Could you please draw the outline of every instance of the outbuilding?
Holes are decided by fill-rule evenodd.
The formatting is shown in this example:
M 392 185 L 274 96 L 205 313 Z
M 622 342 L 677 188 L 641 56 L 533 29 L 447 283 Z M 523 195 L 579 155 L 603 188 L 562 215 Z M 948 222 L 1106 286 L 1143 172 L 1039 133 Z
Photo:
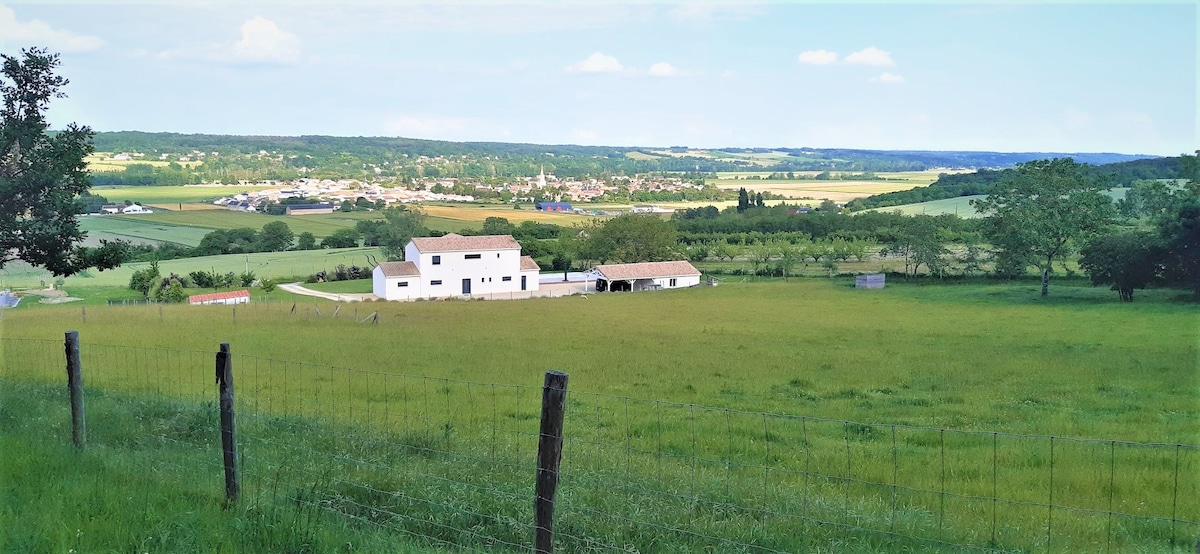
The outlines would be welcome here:
M 701 273 L 687 260 L 599 265 L 589 271 L 589 278 L 596 279 L 596 292 L 609 291 L 613 292 L 670 289 L 696 286 L 700 284 Z
M 250 302 L 250 294 L 248 290 L 237 290 L 194 295 L 188 297 L 189 304 L 194 305 L 211 305 L 216 304 L 223 305 L 242 304 Z
M 285 206 L 285 215 L 302 215 L 325 214 L 329 214 L 333 213 L 335 208 L 333 204 L 321 203 L 319 204 L 297 204 Z
M 573 208 L 571 204 L 567 202 L 539 202 L 535 204 L 535 209 L 540 211 L 555 212 L 572 212 Z

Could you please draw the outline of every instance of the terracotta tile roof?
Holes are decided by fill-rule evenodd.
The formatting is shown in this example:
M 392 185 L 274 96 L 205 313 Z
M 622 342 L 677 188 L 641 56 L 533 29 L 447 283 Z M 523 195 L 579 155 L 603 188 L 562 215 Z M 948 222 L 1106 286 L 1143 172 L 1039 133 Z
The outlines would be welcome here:
M 408 261 L 402 261 L 400 262 L 381 262 L 378 265 L 385 277 L 415 276 L 419 276 L 420 272 L 414 262 Z
M 540 271 L 540 266 L 529 256 L 522 256 L 520 259 L 520 271 Z
M 251 296 L 248 290 L 238 290 L 236 291 L 230 291 L 193 295 L 189 296 L 188 299 L 189 303 L 197 303 L 201 302 L 222 300 L 243 297 L 249 298 Z
M 451 251 L 488 250 L 519 249 L 521 245 L 510 235 L 463 236 L 451 233 L 441 237 L 421 237 L 413 238 L 412 241 L 419 251 L 426 252 Z
M 689 261 L 668 261 L 664 262 L 651 262 L 624 264 L 599 265 L 594 269 L 609 280 L 629 280 L 700 275 L 699 271 Z

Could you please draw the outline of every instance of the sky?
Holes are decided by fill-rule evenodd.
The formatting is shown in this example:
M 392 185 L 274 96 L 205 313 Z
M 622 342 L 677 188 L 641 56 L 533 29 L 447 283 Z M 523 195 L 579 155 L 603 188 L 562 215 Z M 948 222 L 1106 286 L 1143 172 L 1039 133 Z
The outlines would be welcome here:
M 251 135 L 399 136 L 425 139 L 628 146 L 754 147 L 1081 152 L 1176 155 L 1200 149 L 1197 133 L 1197 6 L 1194 2 L 1136 3 L 996 3 L 630 2 L 493 2 L 342 1 L 30 2 L 0 0 L 0 53 L 15 55 L 23 48 L 41 45 L 61 55 L 60 73 L 71 81 L 48 114 L 55 128 L 74 121 L 100 131 L 128 130 Z

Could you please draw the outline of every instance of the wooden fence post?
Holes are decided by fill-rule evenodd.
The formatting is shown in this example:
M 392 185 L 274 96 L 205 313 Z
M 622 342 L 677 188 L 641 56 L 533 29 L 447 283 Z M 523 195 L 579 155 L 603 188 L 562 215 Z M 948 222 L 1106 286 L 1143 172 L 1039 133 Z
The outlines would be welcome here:
M 216 356 L 216 382 L 219 386 L 221 435 L 225 477 L 225 488 L 227 504 L 235 502 L 238 498 L 240 491 L 239 487 L 234 410 L 234 392 L 232 366 L 229 343 L 221 343 L 219 351 Z
M 564 409 L 568 377 L 566 373 L 551 370 L 546 372 L 543 392 L 540 433 L 539 437 L 535 505 L 535 552 L 548 554 L 553 551 L 553 521 L 555 498 L 562 452 Z
M 65 343 L 66 367 L 70 400 L 72 429 L 72 440 L 75 447 L 80 450 L 84 448 L 86 440 L 86 427 L 82 389 L 80 350 L 77 331 L 70 331 L 65 333 Z

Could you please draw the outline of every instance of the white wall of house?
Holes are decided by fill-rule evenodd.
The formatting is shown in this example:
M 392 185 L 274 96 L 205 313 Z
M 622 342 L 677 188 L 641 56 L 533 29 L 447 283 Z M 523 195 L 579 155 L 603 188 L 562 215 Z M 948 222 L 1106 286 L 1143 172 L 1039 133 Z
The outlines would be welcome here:
M 519 273 L 525 279 L 527 291 L 535 291 L 539 290 L 539 285 L 540 275 L 538 270 L 526 270 Z M 514 290 L 520 291 L 520 284 L 518 281 L 518 288 Z M 519 282 L 520 278 L 517 279 Z
M 424 297 L 422 293 L 422 280 L 420 276 L 399 276 L 385 277 L 380 267 L 376 266 L 373 271 L 373 295 L 386 300 L 410 300 Z
M 525 289 L 521 288 L 520 249 L 483 249 L 475 251 L 444 251 L 422 252 L 411 242 L 406 246 L 405 259 L 413 262 L 420 268 L 422 285 L 425 295 L 429 297 L 461 296 L 466 294 L 464 280 L 469 281 L 469 294 L 487 294 L 512 292 L 524 290 L 538 290 L 537 272 L 527 272 Z
M 658 278 L 654 279 L 654 282 L 664 288 L 682 288 L 700 285 L 700 275 L 694 275 L 692 276 L 668 277 Z

